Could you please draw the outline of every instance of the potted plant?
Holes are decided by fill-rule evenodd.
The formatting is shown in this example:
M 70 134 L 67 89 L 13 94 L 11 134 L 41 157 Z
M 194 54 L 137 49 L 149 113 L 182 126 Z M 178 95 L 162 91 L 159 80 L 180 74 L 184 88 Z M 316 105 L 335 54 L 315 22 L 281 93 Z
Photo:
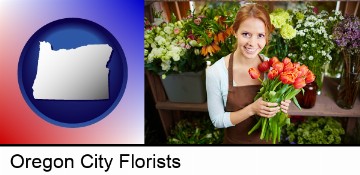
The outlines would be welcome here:
M 304 122 L 292 123 L 283 131 L 285 136 L 283 143 L 298 144 L 342 144 L 342 138 L 345 132 L 340 122 L 331 117 L 310 117 Z
M 215 9 L 211 8 L 203 10 L 196 14 L 194 12 L 185 19 L 177 21 L 173 18 L 169 23 L 164 22 L 158 26 L 147 27 L 144 32 L 145 64 L 146 69 L 160 75 L 165 90 L 169 100 L 173 102 L 202 103 L 206 101 L 205 78 L 205 70 L 207 61 L 213 62 L 230 53 L 228 47 L 232 46 L 233 41 L 231 33 L 231 26 L 232 22 L 231 18 L 226 16 L 222 6 Z

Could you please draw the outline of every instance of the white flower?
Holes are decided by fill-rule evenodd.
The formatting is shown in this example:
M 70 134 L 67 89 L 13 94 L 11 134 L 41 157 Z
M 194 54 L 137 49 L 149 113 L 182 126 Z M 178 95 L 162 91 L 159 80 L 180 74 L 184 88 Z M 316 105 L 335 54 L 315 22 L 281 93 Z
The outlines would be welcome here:
M 151 43 L 151 48 L 157 48 L 156 44 L 155 43 Z
M 153 25 L 157 26 L 164 22 L 165 21 L 161 18 L 154 18 L 154 20 Z
M 313 60 L 315 58 L 313 56 L 309 56 L 309 60 Z
M 324 55 L 325 57 L 326 53 L 325 51 L 321 51 L 323 57 Z
M 173 29 L 171 27 L 167 26 L 165 27 L 164 28 L 164 32 L 169 35 L 173 33 Z
M 190 45 L 194 47 L 198 46 L 198 44 L 196 40 L 191 40 L 189 43 Z
M 339 11 L 335 11 L 335 15 L 340 15 L 342 13 Z
M 171 61 L 169 60 L 165 60 L 167 61 L 163 61 L 161 64 L 162 70 L 164 71 L 168 71 L 170 69 L 170 65 Z
M 331 61 L 332 59 L 331 55 L 328 54 L 327 56 L 328 60 L 330 60 Z
M 154 58 L 154 54 L 151 52 L 147 57 L 146 61 L 148 62 L 146 63 L 152 63 Z M 146 57 L 145 56 L 145 58 L 146 58 Z
M 166 41 L 165 38 L 164 38 L 161 36 L 156 36 L 155 38 L 155 42 L 156 41 L 158 45 L 164 45 Z

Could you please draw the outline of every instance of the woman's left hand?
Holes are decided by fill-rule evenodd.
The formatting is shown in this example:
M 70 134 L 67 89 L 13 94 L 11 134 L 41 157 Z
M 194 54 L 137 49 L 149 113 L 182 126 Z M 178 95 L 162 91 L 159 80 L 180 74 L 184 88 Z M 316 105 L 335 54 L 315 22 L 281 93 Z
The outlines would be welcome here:
M 281 111 L 283 111 L 284 113 L 288 113 L 288 109 L 291 102 L 291 100 L 284 100 L 286 101 L 281 101 L 281 107 L 280 105 Z

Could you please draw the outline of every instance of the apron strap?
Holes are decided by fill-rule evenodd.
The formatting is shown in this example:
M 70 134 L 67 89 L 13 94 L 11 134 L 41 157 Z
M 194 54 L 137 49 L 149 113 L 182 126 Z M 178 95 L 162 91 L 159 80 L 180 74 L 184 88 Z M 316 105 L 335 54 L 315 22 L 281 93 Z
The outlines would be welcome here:
M 229 90 L 227 91 L 232 91 L 233 89 L 233 58 L 234 52 L 232 52 L 230 56 L 228 70 L 228 82 L 229 88 L 228 88 Z M 259 59 L 262 63 L 264 60 L 264 59 L 259 53 L 258 55 Z

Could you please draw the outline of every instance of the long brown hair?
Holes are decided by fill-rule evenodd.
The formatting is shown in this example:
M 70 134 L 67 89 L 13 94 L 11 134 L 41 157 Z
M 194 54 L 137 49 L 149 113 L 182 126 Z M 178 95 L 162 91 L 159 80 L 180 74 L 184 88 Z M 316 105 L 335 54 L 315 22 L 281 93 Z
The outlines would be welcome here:
M 241 23 L 247 19 L 251 17 L 253 17 L 261 20 L 265 24 L 265 28 L 266 44 L 268 44 L 269 40 L 270 34 L 274 29 L 273 25 L 271 24 L 270 17 L 267 11 L 262 5 L 256 4 L 248 4 L 242 7 L 241 7 L 237 13 L 235 20 L 232 27 L 233 27 L 233 31 L 236 33 L 239 28 Z

